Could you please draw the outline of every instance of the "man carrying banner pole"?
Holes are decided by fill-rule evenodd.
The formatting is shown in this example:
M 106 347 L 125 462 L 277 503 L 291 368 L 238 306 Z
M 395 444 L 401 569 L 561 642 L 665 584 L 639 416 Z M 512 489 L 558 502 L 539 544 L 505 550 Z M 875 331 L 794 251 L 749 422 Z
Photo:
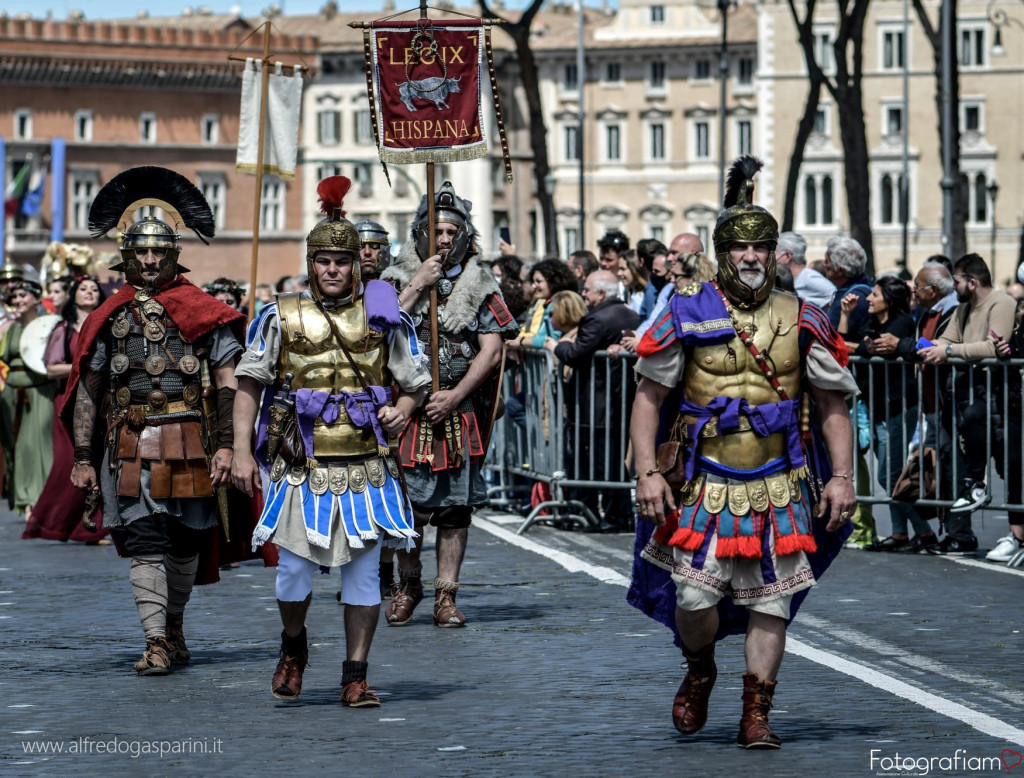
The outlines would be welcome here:
M 434 197 L 436 253 L 430 253 L 429 212 L 430 197 L 424 195 L 412 227 L 412 235 L 395 262 L 382 274 L 382 279 L 394 283 L 399 292 L 399 304 L 412 316 L 420 343 L 430 338 L 429 354 L 434 365 L 434 389 L 426 404 L 413 415 L 399 438 L 400 457 L 418 529 L 430 524 L 437 528 L 438 575 L 435 581 L 434 626 L 461 627 L 467 620 L 456 605 L 459 575 L 466 548 L 473 509 L 488 502 L 482 471 L 499 377 L 503 340 L 515 337 L 519 328 L 505 305 L 492 273 L 474 257 L 479 250 L 470 214 L 471 203 L 457 196 L 450 182 L 444 182 Z M 420 557 L 423 540 L 421 529 L 415 549 L 399 553 L 400 588 L 385 613 L 390 626 L 407 625 L 424 595 Z

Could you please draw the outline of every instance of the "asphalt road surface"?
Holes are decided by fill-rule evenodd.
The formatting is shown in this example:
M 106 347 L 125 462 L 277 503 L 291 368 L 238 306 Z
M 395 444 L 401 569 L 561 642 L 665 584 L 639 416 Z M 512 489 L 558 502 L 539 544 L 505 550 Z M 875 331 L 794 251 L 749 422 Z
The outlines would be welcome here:
M 318 577 L 308 621 L 311 651 L 301 700 L 285 704 L 269 694 L 281 629 L 274 598 L 274 572 L 252 562 L 222 573 L 222 583 L 196 589 L 184 623 L 194 662 L 169 676 L 140 678 L 131 670 L 144 644 L 127 580 L 128 566 L 111 548 L 21 540 L 18 519 L 6 510 L 0 516 L 0 773 L 13 775 L 238 776 L 277 774 L 471 776 L 854 776 L 887 775 L 972 776 L 1024 770 L 1024 687 L 1019 662 L 1024 649 L 1024 573 L 974 559 L 845 552 L 808 598 L 791 630 L 771 720 L 784 745 L 776 752 L 748 752 L 735 747 L 743 667 L 742 643 L 731 638 L 718 649 L 719 674 L 705 731 L 687 739 L 671 727 L 671 700 L 681 678 L 680 657 L 667 630 L 625 604 L 633 539 L 627 535 L 587 535 L 538 526 L 520 538 L 515 517 L 488 513 L 472 528 L 459 603 L 470 621 L 463 630 L 435 629 L 425 601 L 408 627 L 379 627 L 370 658 L 370 679 L 384 701 L 378 709 L 345 709 L 338 700 L 344 640 L 336 577 Z M 974 517 L 983 550 L 1006 532 L 1005 517 L 992 512 Z M 435 575 L 429 535 L 424 578 Z

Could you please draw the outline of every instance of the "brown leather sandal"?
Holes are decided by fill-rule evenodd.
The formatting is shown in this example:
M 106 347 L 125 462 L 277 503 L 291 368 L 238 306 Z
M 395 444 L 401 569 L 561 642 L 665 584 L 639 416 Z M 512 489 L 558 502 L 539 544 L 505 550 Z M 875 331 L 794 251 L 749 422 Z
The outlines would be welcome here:
M 165 675 L 169 673 L 171 664 L 170 657 L 171 649 L 165 637 L 147 638 L 147 645 L 140 660 L 133 666 L 139 676 L 158 675 Z
M 456 598 L 459 584 L 437 578 L 434 583 L 435 587 L 435 600 L 433 616 L 435 626 L 443 628 L 456 628 L 465 626 L 466 618 L 456 605 Z
M 408 623 L 412 619 L 415 608 L 423 600 L 424 592 L 421 578 L 422 566 L 412 570 L 400 570 L 400 581 L 398 591 L 387 608 L 385 615 L 389 626 L 402 626 Z
M 191 653 L 187 646 L 183 633 L 183 613 L 174 614 L 168 613 L 166 617 L 166 638 L 169 648 L 170 662 L 172 666 L 184 666 L 189 664 L 191 657 Z
M 343 686 L 341 694 L 341 700 L 344 705 L 348 707 L 379 707 L 381 704 L 379 697 L 375 691 L 369 688 L 369 683 L 365 680 L 355 681 Z

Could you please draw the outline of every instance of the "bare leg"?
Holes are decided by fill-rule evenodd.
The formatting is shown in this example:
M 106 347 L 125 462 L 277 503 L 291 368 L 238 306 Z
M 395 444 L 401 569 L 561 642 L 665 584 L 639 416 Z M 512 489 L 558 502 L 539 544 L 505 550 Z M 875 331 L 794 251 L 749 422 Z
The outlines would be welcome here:
M 410 571 L 420 568 L 420 558 L 424 541 L 424 537 L 426 526 L 417 528 L 418 536 L 415 540 L 415 548 L 409 551 L 399 550 L 396 553 L 398 560 L 399 571 L 404 570 Z
M 437 551 L 438 578 L 445 581 L 458 582 L 459 574 L 466 550 L 468 541 L 468 528 L 438 528 L 436 541 Z
M 283 626 L 286 633 L 289 637 L 296 637 L 300 635 L 304 629 L 306 616 L 311 600 L 311 592 L 302 602 L 289 602 L 278 600 L 278 604 Z
M 346 604 L 344 618 L 345 623 L 347 660 L 366 662 L 379 617 L 380 605 L 366 606 L 359 606 Z
M 675 612 L 676 624 L 681 636 L 684 647 L 690 652 L 695 654 L 714 642 L 719 624 L 718 612 L 716 605 L 699 610 L 693 611 L 683 610 L 677 607 Z
M 745 644 L 745 652 L 747 671 L 762 680 L 771 681 L 776 679 L 783 657 L 786 640 L 786 625 L 782 618 L 750 610 L 749 615 L 750 619 Z

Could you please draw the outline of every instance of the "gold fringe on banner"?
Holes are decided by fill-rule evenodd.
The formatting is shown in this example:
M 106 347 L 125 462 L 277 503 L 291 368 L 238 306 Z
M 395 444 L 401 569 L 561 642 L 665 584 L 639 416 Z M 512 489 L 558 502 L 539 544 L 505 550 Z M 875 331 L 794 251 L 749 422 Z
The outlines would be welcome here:
M 480 143 L 470 147 L 464 147 L 453 149 L 422 149 L 400 150 L 385 148 L 379 148 L 380 159 L 384 162 L 399 164 L 428 163 L 443 163 L 465 161 L 481 158 L 489 154 L 485 143 Z
M 371 27 L 367 26 L 363 28 L 364 57 L 365 61 L 365 71 L 372 129 L 374 136 L 374 141 L 379 150 L 381 145 L 373 83 L 373 59 Z M 391 187 L 391 181 L 386 163 L 382 156 L 381 161 L 382 169 L 389 187 Z
M 491 22 L 484 22 L 485 39 L 484 39 L 488 70 L 491 86 L 497 126 L 500 140 L 507 182 L 512 183 L 513 177 L 509 147 L 503 117 L 496 75 L 494 67 L 491 34 Z

